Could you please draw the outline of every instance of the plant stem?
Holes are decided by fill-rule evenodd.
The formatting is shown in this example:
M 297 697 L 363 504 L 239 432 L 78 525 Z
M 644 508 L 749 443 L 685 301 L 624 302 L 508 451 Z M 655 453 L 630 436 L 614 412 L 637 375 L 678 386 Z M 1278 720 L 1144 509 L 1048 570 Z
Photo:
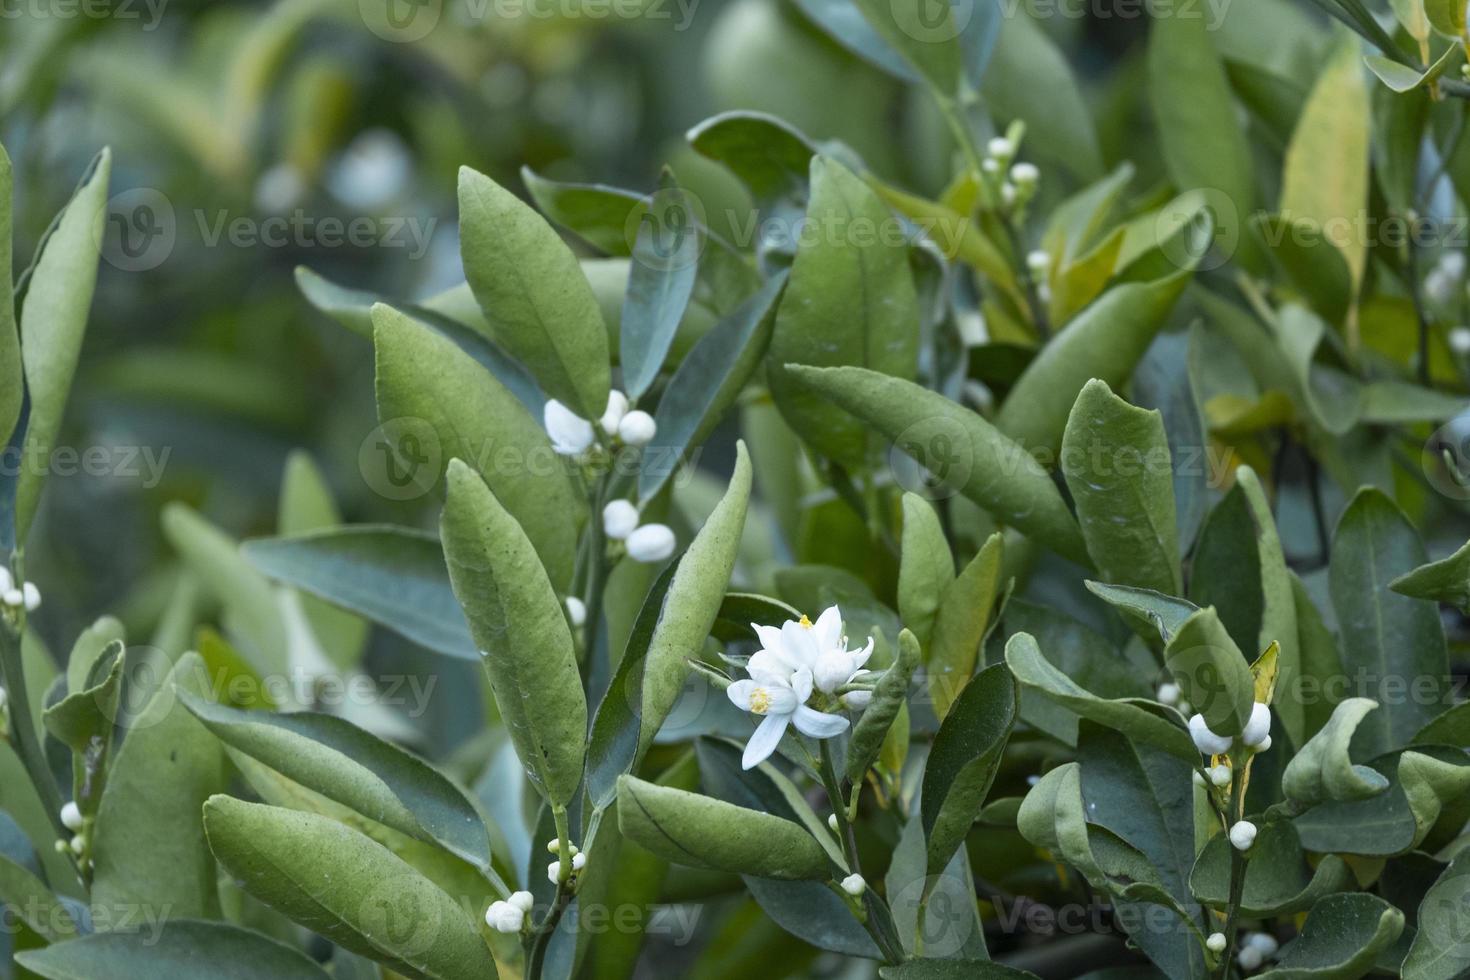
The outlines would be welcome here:
M 559 880 L 551 908 L 541 923 L 529 938 L 525 976 L 526 980 L 539 980 L 543 966 L 546 949 L 572 894 L 568 886 L 571 876 L 571 864 L 569 822 L 566 808 L 558 803 L 552 809 L 558 840 Z
M 1231 962 L 1234 956 L 1239 925 L 1238 918 L 1243 892 L 1246 864 L 1245 854 L 1232 844 L 1231 877 L 1225 931 L 1226 942 L 1217 976 L 1219 980 L 1228 980 Z M 1242 790 L 1243 782 L 1243 766 L 1232 766 L 1233 777 L 1231 797 L 1226 818 L 1226 834 L 1235 821 L 1242 819 L 1244 802 Z
M 819 740 L 821 760 L 819 767 L 821 778 L 838 825 L 838 832 L 850 870 L 856 874 L 862 874 L 855 836 L 849 818 L 828 740 Z M 863 892 L 862 900 L 866 914 L 861 921 L 888 963 L 895 964 L 903 961 L 904 955 L 890 911 L 884 902 L 879 901 L 870 888 Z
M 70 833 L 60 821 L 61 796 L 47 764 L 44 752 L 38 738 L 25 682 L 21 644 L 24 621 L 22 617 L 13 628 L 0 621 L 0 676 L 8 693 L 11 734 L 22 762 L 60 839 L 70 838 Z

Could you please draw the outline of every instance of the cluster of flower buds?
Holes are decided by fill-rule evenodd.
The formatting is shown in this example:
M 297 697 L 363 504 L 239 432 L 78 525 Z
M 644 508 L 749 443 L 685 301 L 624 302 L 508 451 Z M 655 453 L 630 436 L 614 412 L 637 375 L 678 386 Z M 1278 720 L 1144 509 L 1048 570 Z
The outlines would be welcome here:
M 1259 968 L 1279 950 L 1278 940 L 1268 932 L 1254 932 L 1244 936 L 1237 957 L 1237 962 L 1244 972 L 1251 972 Z
M 0 602 L 14 611 L 23 607 L 27 611 L 33 611 L 39 607 L 41 600 L 40 592 L 33 583 L 28 581 L 18 585 L 8 568 L 0 566 Z
M 555 885 L 559 885 L 584 869 L 586 865 L 586 855 L 580 851 L 576 845 L 568 843 L 568 847 L 571 855 L 570 872 L 568 878 L 563 879 L 560 858 L 549 863 L 547 869 L 548 880 Z M 556 838 L 548 841 L 546 847 L 548 852 L 554 854 L 560 854 L 560 843 Z
M 577 457 L 587 453 L 597 440 L 592 421 L 583 418 L 559 401 L 550 398 L 543 408 L 543 423 L 557 453 L 564 456 Z M 606 409 L 597 423 L 608 438 L 615 439 L 628 446 L 641 447 L 652 441 L 656 434 L 657 426 L 652 416 L 641 410 L 631 410 L 626 394 L 614 388 L 610 393 Z
M 515 891 L 506 900 L 492 902 L 485 914 L 486 923 L 498 932 L 508 934 L 520 933 L 525 923 L 526 918 L 534 906 L 534 899 L 530 891 Z
M 1174 707 L 1182 714 L 1189 715 L 1191 707 L 1182 697 L 1181 691 L 1178 685 L 1172 682 L 1166 682 L 1159 685 L 1156 692 L 1156 699 L 1159 703 Z
M 62 825 L 74 835 L 68 840 L 57 840 L 55 849 L 60 853 L 70 853 L 78 857 L 85 853 L 87 844 L 84 818 L 77 804 L 71 800 L 62 806 L 59 814 Z
M 1466 270 L 1466 258 L 1462 251 L 1447 250 L 1441 254 L 1437 262 L 1426 274 L 1423 281 L 1424 293 L 1433 304 L 1443 307 L 1452 305 L 1464 296 L 1463 287 Z
M 987 142 L 985 159 L 981 162 L 984 177 L 991 186 L 1004 209 L 1019 211 L 1034 198 L 1039 183 L 1040 171 L 1034 164 L 1027 162 L 1014 162 L 1019 147 L 1020 129 L 1014 128 L 1009 135 L 992 138 Z
M 1265 752 L 1271 745 L 1270 727 L 1271 719 L 1269 707 L 1265 703 L 1255 702 L 1250 717 L 1240 734 L 1242 744 L 1254 753 Z M 1194 714 L 1189 719 L 1189 731 L 1196 747 L 1202 754 L 1212 756 L 1222 755 L 1230 751 L 1234 744 L 1234 737 L 1215 734 L 1209 727 L 1201 714 Z
M 640 515 L 636 506 L 630 501 L 620 499 L 612 501 L 605 506 L 602 515 L 604 533 L 609 539 L 623 542 L 629 556 L 636 561 L 647 563 L 661 562 L 671 556 L 676 546 L 675 536 L 671 528 L 661 523 L 640 524 Z

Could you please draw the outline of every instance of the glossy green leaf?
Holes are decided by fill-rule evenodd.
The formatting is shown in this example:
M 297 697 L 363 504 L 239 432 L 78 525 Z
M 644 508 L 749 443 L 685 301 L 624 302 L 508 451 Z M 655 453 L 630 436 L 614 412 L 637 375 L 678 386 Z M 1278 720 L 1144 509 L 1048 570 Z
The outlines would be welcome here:
M 804 197 L 810 162 L 816 150 L 803 134 L 779 118 L 760 112 L 734 111 L 717 115 L 700 123 L 689 131 L 686 138 L 696 152 L 726 166 L 747 188 L 758 205 L 764 207 L 783 198 Z
M 184 694 L 203 695 L 211 682 L 206 665 L 197 653 L 183 655 L 141 713 L 134 718 L 111 766 L 94 825 L 92 901 L 105 908 L 167 908 L 171 917 L 217 918 L 220 914 L 215 861 L 205 839 L 199 813 L 206 799 L 226 788 L 228 775 L 222 748 L 176 698 Z
M 931 642 L 924 658 L 931 700 L 936 716 L 943 721 L 954 703 L 970 681 L 980 657 L 980 650 L 991 622 L 992 611 L 1000 588 L 1004 553 L 1004 537 L 999 531 L 989 537 L 971 561 L 943 592 L 934 622 Z
M 279 941 L 235 925 L 173 917 L 155 933 L 150 930 L 99 932 L 17 955 L 17 962 L 44 980 L 91 980 L 104 976 L 112 980 L 177 980 L 191 978 L 218 980 L 326 980 L 329 974 L 309 957 Z
M 1087 580 L 1085 584 L 1088 590 L 1110 604 L 1146 639 L 1157 644 L 1161 648 L 1167 645 L 1174 635 L 1199 608 L 1188 600 L 1146 589 L 1115 585 Z
M 111 170 L 111 152 L 105 149 L 94 159 L 85 179 L 46 236 L 33 267 L 17 286 L 21 353 L 29 401 L 23 459 L 48 459 L 60 435 L 65 406 L 79 357 L 96 280 Z M 41 485 L 48 467 L 24 466 L 19 474 L 16 502 L 16 542 L 23 545 L 38 503 Z
M 1306 737 L 1305 710 L 1300 698 L 1295 695 L 1301 674 L 1298 625 L 1290 575 L 1270 503 L 1255 471 L 1247 465 L 1236 470 L 1236 481 L 1243 493 L 1249 515 L 1262 596 L 1260 627 L 1250 659 L 1274 643 L 1278 645 L 1276 691 L 1281 693 L 1274 699 L 1273 705 L 1291 745 L 1300 746 Z
M 866 464 L 870 453 L 869 427 L 793 379 L 791 365 L 863 367 L 898 378 L 913 378 L 916 368 L 918 333 L 917 303 L 906 243 L 894 240 L 898 222 L 871 189 L 858 177 L 835 160 L 819 156 L 811 161 L 811 195 L 790 276 L 777 313 L 768 356 L 769 383 L 777 404 L 792 427 L 818 451 L 852 469 Z
M 954 96 L 960 80 L 962 54 L 958 41 L 960 29 L 947 2 L 934 3 L 929 0 L 855 0 L 855 4 L 873 30 L 908 62 L 940 97 Z
M 1413 751 L 1389 753 L 1371 760 L 1368 765 L 1388 782 L 1387 789 L 1369 798 L 1319 804 L 1294 820 L 1305 847 L 1310 850 L 1377 857 L 1403 855 L 1423 844 L 1449 805 L 1452 816 L 1455 807 L 1464 805 L 1465 793 L 1470 790 L 1470 766 L 1463 751 L 1425 745 Z
M 43 721 L 49 733 L 80 757 L 96 746 L 110 743 L 114 726 L 119 719 L 119 705 L 123 680 L 124 645 L 114 639 L 92 665 L 82 686 L 46 709 L 43 714 Z
M 1427 556 L 1417 532 L 1397 505 L 1377 489 L 1366 488 L 1358 492 L 1340 518 L 1333 540 L 1330 568 L 1330 591 L 1340 629 L 1343 668 L 1349 675 L 1364 678 L 1357 690 L 1382 702 L 1381 710 L 1366 720 L 1358 737 L 1360 747 L 1372 755 L 1404 746 L 1448 702 L 1443 689 L 1449 675 L 1443 629 L 1434 604 L 1390 592 L 1388 583 L 1426 562 Z
M 1325 855 L 1315 867 L 1308 863 L 1295 829 L 1289 821 L 1271 821 L 1261 825 L 1246 867 L 1240 910 L 1247 918 L 1259 918 L 1304 912 L 1324 895 L 1355 890 L 1356 883 L 1348 864 L 1336 855 Z M 1222 829 L 1213 836 L 1198 857 L 1190 876 L 1190 888 L 1200 902 L 1222 910 L 1229 906 L 1233 848 Z
M 585 418 L 596 419 L 605 411 L 610 383 L 609 355 L 606 328 L 594 295 L 573 254 L 541 216 L 488 177 L 463 167 L 459 177 L 459 215 L 462 258 L 467 278 L 496 339 L 516 358 L 526 365 L 546 392 Z
M 1425 17 L 1433 28 L 1441 34 L 1458 43 L 1462 40 L 1466 32 L 1466 8 L 1455 0 L 1423 0 L 1423 9 Z
M 1365 63 L 1378 79 L 1395 93 L 1402 94 L 1418 89 L 1438 79 L 1459 56 L 1459 51 L 1451 45 L 1426 70 L 1420 71 L 1379 55 L 1365 56 Z
M 293 536 L 333 528 L 344 523 L 324 474 L 305 451 L 295 451 L 288 456 L 282 482 L 278 512 L 277 530 L 282 536 Z M 369 625 L 362 617 L 309 595 L 302 597 L 302 611 L 325 652 L 335 665 L 345 669 L 353 668 L 360 660 L 368 637 Z
M 935 738 L 924 773 L 921 814 L 927 842 L 928 874 L 936 874 L 948 864 L 979 812 L 999 767 L 1001 756 L 1019 711 L 1019 687 L 1006 666 L 997 664 L 979 673 L 957 698 Z
M 796 366 L 789 369 L 791 380 L 836 403 L 872 425 L 945 485 L 960 492 L 993 515 L 1067 557 L 1085 560 L 1085 549 L 1077 525 L 1051 478 L 1027 451 L 999 432 L 979 415 L 940 395 L 910 382 L 858 367 L 818 368 Z
M 773 314 L 785 284 L 784 273 L 770 278 L 759 290 L 700 339 L 681 362 L 664 391 L 655 412 L 656 436 L 643 450 L 638 494 L 645 503 L 653 498 L 680 466 L 691 461 L 691 453 L 719 422 L 764 359 L 775 321 Z
M 1081 717 L 1126 733 L 1132 737 L 1157 746 L 1185 760 L 1196 762 L 1200 755 L 1186 730 L 1155 704 L 1143 699 L 1103 699 L 1085 690 L 1045 658 L 1033 637 L 1026 633 L 1015 633 L 1007 643 L 1005 650 L 1006 662 L 1020 684 L 1063 706 Z
M 1275 966 L 1257 975 L 1263 980 L 1354 980 L 1372 971 L 1377 956 L 1397 939 L 1404 929 L 1404 914 L 1375 895 L 1357 893 L 1326 896 L 1318 901 L 1309 912 L 1298 939 L 1283 950 Z
M 883 980 L 1029 980 L 1035 980 L 1036 974 L 990 961 L 955 959 L 916 958 L 897 965 L 881 966 L 878 973 Z
M 479 650 L 503 720 L 530 775 L 550 802 L 564 805 L 572 799 L 581 780 L 587 724 L 587 708 L 570 629 L 560 600 L 524 529 L 479 476 L 464 461 L 452 460 L 447 471 L 448 494 L 440 528 L 452 584 Z
M 1254 702 L 1254 682 L 1246 658 L 1226 631 L 1213 607 L 1208 607 L 1194 614 L 1181 626 L 1166 648 L 1166 664 L 1181 689 L 1183 696 L 1205 720 L 1210 730 L 1221 736 L 1237 736 L 1249 719 Z
M 900 712 L 906 703 L 913 673 L 920 661 L 920 646 L 913 633 L 906 629 L 899 633 L 896 661 L 879 676 L 871 701 L 854 724 L 847 750 L 846 771 L 848 780 L 855 785 L 860 785 L 868 770 L 877 760 L 890 728 L 899 718 Z
M 655 785 L 625 774 L 618 781 L 618 820 L 622 835 L 666 860 L 683 865 L 779 879 L 823 879 L 830 876 L 828 855 L 807 830 L 789 820 L 691 792 Z
M 72 909 L 61 902 L 33 872 L 5 856 L 0 855 L 0 907 L 4 907 L 9 929 L 16 931 L 16 923 L 22 923 L 49 942 L 58 942 L 76 935 L 80 929 Z
M 601 184 L 582 184 L 557 181 L 540 176 L 527 167 L 521 167 L 521 176 L 532 200 L 550 220 L 573 232 L 603 253 L 612 256 L 626 256 L 631 254 L 634 242 L 629 236 L 630 216 L 644 209 L 643 198 L 636 192 Z
M 4 148 L 0 145 L 0 445 L 7 445 L 20 418 L 24 393 L 23 367 L 16 320 L 11 272 L 13 268 L 12 249 L 12 164 Z
M 1282 790 L 1287 799 L 1306 806 L 1328 801 L 1349 801 L 1369 798 L 1383 792 L 1388 786 L 1388 781 L 1382 774 L 1367 766 L 1353 764 L 1348 753 L 1355 733 L 1365 717 L 1379 705 L 1367 698 L 1349 698 L 1336 706 L 1328 723 L 1301 747 L 1288 764 L 1282 775 Z
M 531 538 L 554 584 L 565 589 L 572 575 L 579 527 L 585 518 L 581 495 L 574 491 L 571 472 L 556 455 L 540 422 L 502 385 L 444 337 L 390 307 L 378 305 L 373 310 L 377 405 L 381 431 L 380 457 L 374 459 L 388 485 L 378 491 L 411 499 L 437 485 L 450 459 L 459 458 L 477 470 Z
M 1465 898 L 1470 891 L 1470 852 L 1461 851 L 1426 892 L 1418 909 L 1417 928 L 1402 968 L 1402 976 L 1407 980 L 1453 980 L 1470 970 L 1470 946 L 1465 942 L 1463 917 Z
M 953 558 L 937 514 L 931 504 L 916 494 L 907 491 L 902 498 L 903 523 L 901 540 L 897 599 L 899 611 L 905 626 L 911 631 L 922 649 L 928 649 L 937 613 L 946 591 L 956 578 Z
M 1061 469 L 1076 505 L 1079 524 L 1094 566 L 1106 581 L 1176 595 L 1182 588 L 1170 452 L 1159 413 L 1136 408 L 1114 395 L 1105 383 L 1095 379 L 1086 383 L 1071 411 L 1062 441 Z
M 204 806 L 204 824 L 213 853 L 248 892 L 299 924 L 409 977 L 449 980 L 496 978 L 495 962 L 466 910 L 422 875 L 379 844 L 333 820 L 319 816 L 214 795 Z
M 1470 608 L 1470 542 L 1448 557 L 1418 567 L 1393 579 L 1388 585 L 1391 590 L 1404 596 L 1452 605 L 1464 611 Z
M 453 592 L 437 535 L 415 529 L 385 525 L 353 525 L 290 537 L 250 540 L 240 549 L 248 561 L 263 574 L 376 622 L 431 650 L 458 658 L 476 660 L 480 657 Z
M 691 296 L 699 270 L 701 233 L 687 197 L 667 171 L 660 189 L 638 223 L 620 325 L 619 361 L 622 367 L 624 387 L 629 398 L 636 399 L 649 389 L 661 369 Z
M 180 702 L 217 738 L 299 784 L 376 821 L 422 841 L 434 843 L 485 870 L 492 863 L 489 842 L 483 822 L 465 793 L 426 762 L 339 717 L 312 712 L 282 713 L 240 710 L 180 691 Z

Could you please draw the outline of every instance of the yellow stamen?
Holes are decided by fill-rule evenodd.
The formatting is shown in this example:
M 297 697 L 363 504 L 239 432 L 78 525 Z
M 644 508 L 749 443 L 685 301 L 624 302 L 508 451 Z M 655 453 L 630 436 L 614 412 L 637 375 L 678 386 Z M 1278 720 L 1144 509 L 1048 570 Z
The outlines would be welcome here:
M 750 711 L 756 714 L 763 715 L 767 713 L 771 705 L 771 698 L 769 693 L 763 688 L 757 688 L 752 693 L 750 699 Z
M 807 615 L 803 614 L 799 622 L 799 625 L 807 629 L 812 629 L 814 625 Z

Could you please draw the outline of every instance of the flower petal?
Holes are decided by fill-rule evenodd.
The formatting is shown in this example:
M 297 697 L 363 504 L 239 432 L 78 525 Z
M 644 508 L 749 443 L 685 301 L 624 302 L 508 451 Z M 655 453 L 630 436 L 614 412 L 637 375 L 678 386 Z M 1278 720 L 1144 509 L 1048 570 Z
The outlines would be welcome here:
M 756 680 L 744 679 L 732 683 L 727 689 L 727 694 L 731 702 L 737 707 L 744 711 L 751 711 L 751 695 L 759 688 Z
M 766 650 L 761 650 L 752 655 L 746 665 L 746 669 L 752 678 L 763 684 L 776 684 L 789 687 L 791 676 L 798 668 Z
M 824 610 L 819 616 L 812 628 L 812 632 L 820 652 L 825 652 L 840 648 L 842 644 L 842 636 L 843 624 L 839 608 L 836 604 Z
M 766 717 L 755 730 L 745 748 L 742 758 L 742 769 L 749 770 L 766 760 L 776 749 L 791 719 L 790 715 L 773 715 Z
M 846 730 L 849 725 L 848 719 L 842 716 L 824 713 L 803 705 L 798 707 L 793 716 L 794 723 L 799 731 L 812 738 L 823 739 L 835 736 Z
M 804 703 L 811 695 L 813 684 L 812 672 L 809 668 L 803 667 L 792 675 L 790 681 L 790 686 L 797 699 L 798 703 Z
M 867 641 L 866 645 L 859 651 L 853 651 L 850 653 L 855 669 L 863 667 L 872 654 L 874 649 L 874 639 L 870 636 Z
M 812 629 L 793 621 L 789 621 L 782 626 L 783 651 L 787 659 L 791 660 L 794 666 L 810 666 L 815 663 L 818 651 Z

